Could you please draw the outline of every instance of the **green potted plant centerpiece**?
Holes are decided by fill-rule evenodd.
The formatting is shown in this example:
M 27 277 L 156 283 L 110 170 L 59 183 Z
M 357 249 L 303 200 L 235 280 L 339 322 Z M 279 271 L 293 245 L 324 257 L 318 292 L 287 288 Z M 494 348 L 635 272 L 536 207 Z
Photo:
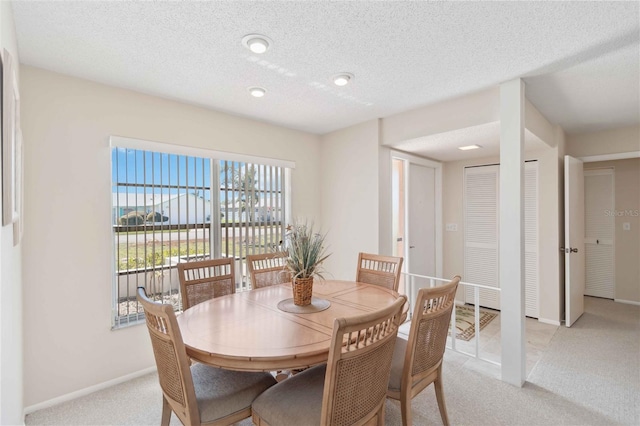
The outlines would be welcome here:
M 297 222 L 289 226 L 285 235 L 285 245 L 288 255 L 285 268 L 291 273 L 294 304 L 300 306 L 306 306 L 311 304 L 313 281 L 314 275 L 322 279 L 322 264 L 329 256 L 324 245 L 325 235 L 314 231 L 313 224 L 309 224 L 306 222 Z

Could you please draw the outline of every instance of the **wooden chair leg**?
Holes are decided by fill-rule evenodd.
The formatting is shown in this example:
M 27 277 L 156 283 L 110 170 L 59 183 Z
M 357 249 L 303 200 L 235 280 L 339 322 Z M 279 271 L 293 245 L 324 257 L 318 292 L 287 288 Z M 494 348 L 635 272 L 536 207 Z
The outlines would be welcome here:
M 434 384 L 436 396 L 437 401 L 441 417 L 444 425 L 447 426 L 449 425 L 449 421 L 447 413 L 444 395 L 442 382 L 441 369 L 443 367 L 440 367 L 438 373 L 438 377 L 435 379 Z
M 412 426 L 412 418 L 411 399 L 411 395 L 409 394 L 402 393 L 400 396 L 401 409 L 402 421 L 403 426 Z
M 164 396 L 163 394 L 162 416 L 161 421 L 161 426 L 169 426 L 172 412 L 172 410 L 168 402 Z
M 377 426 L 384 426 L 385 424 L 385 411 L 386 397 L 377 415 Z

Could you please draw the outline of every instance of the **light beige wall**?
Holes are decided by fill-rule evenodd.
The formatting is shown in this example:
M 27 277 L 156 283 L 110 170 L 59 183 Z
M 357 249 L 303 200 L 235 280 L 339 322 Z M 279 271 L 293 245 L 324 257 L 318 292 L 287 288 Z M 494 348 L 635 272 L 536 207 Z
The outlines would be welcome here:
M 555 132 L 555 128 L 538 110 L 530 101 L 525 100 L 525 121 L 526 129 L 537 136 L 538 138 L 549 146 L 556 146 L 557 142 Z
M 615 202 L 615 244 L 614 248 L 615 258 L 615 299 L 640 303 L 640 158 L 622 160 L 584 163 L 584 169 L 589 170 L 601 168 L 614 168 L 615 192 L 614 196 Z M 623 223 L 629 223 L 631 228 L 628 232 L 623 229 Z
M 25 403 L 27 407 L 154 366 L 148 334 L 144 324 L 111 331 L 112 270 L 112 238 L 110 229 L 111 175 L 109 136 L 114 135 L 296 161 L 292 179 L 293 215 L 318 219 L 320 210 L 319 136 L 308 134 L 129 91 L 110 87 L 29 67 L 22 67 L 23 129 L 25 141 L 25 209 L 24 256 L 25 328 Z
M 22 244 L 14 245 L 12 225 L 0 227 L 0 424 L 23 424 L 23 418 L 23 319 L 22 303 L 23 298 L 22 283 Z M 0 2 L 0 47 L 7 50 L 12 55 L 17 80 L 20 84 L 20 69 L 11 2 Z
M 384 118 L 381 125 L 381 143 L 388 146 L 393 146 L 398 143 L 406 140 L 492 122 L 498 121 L 500 108 L 499 90 L 497 86 L 482 91 L 419 108 Z
M 392 190 L 392 160 L 391 149 L 383 145 L 378 145 L 378 160 L 379 174 L 378 178 L 379 186 L 379 201 L 378 199 L 379 210 L 378 247 L 377 253 L 385 255 L 393 256 L 393 225 Z M 402 268 L 405 269 L 406 262 Z
M 557 148 L 549 148 L 533 152 L 527 152 L 525 158 L 529 160 L 538 159 L 539 193 L 539 245 L 540 319 L 547 322 L 560 323 L 560 305 L 558 288 L 560 284 L 558 280 L 559 259 L 558 252 L 558 209 L 557 184 L 558 175 Z M 461 274 L 464 282 L 464 204 L 463 189 L 464 168 L 470 166 L 496 164 L 500 162 L 499 157 L 486 158 L 443 163 L 443 223 L 448 224 L 457 224 L 457 231 L 445 231 L 443 238 L 444 259 L 443 270 L 445 277 Z
M 632 126 L 604 131 L 584 134 L 569 134 L 566 139 L 567 147 L 567 154 L 576 157 L 580 157 L 640 151 L 640 126 Z
M 322 209 L 322 223 L 330 225 L 326 230 L 329 250 L 332 254 L 325 265 L 329 276 L 338 279 L 355 279 L 358 252 L 377 253 L 379 242 L 379 184 L 378 121 L 373 120 L 325 135 L 321 137 L 320 176 L 323 182 L 321 191 Z

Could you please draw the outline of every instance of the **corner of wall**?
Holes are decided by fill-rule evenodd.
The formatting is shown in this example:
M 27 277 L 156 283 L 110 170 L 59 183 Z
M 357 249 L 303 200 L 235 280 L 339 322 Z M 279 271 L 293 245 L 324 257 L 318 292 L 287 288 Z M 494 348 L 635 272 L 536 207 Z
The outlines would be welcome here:
M 355 264 L 358 252 L 362 251 L 375 252 L 380 245 L 381 197 L 380 162 L 379 120 L 371 120 L 324 135 L 321 139 L 320 159 L 320 167 L 322 171 L 321 188 L 321 222 L 328 232 L 327 241 L 332 254 L 327 260 L 326 268 L 333 279 L 353 279 L 355 272 Z
M 392 233 L 392 193 L 391 150 L 389 147 L 382 144 L 382 119 L 378 119 L 378 139 L 379 143 L 378 147 L 379 163 L 379 208 L 378 253 L 391 255 L 393 250 Z

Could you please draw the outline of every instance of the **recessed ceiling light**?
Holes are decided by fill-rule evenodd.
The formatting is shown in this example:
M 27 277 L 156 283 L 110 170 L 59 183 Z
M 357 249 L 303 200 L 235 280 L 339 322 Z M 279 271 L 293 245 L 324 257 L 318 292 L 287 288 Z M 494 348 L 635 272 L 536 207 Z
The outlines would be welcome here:
M 335 75 L 332 79 L 333 83 L 338 86 L 344 86 L 351 82 L 350 81 L 354 79 L 354 75 L 350 73 L 342 73 Z
M 470 150 L 482 148 L 482 146 L 475 144 L 466 146 L 458 147 L 459 150 Z
M 254 53 L 259 54 L 265 53 L 269 48 L 273 42 L 267 37 L 262 35 L 256 34 L 250 34 L 243 37 L 242 44 Z
M 259 98 L 264 96 L 266 94 L 266 90 L 264 88 L 260 87 L 249 87 L 248 90 L 252 96 Z

